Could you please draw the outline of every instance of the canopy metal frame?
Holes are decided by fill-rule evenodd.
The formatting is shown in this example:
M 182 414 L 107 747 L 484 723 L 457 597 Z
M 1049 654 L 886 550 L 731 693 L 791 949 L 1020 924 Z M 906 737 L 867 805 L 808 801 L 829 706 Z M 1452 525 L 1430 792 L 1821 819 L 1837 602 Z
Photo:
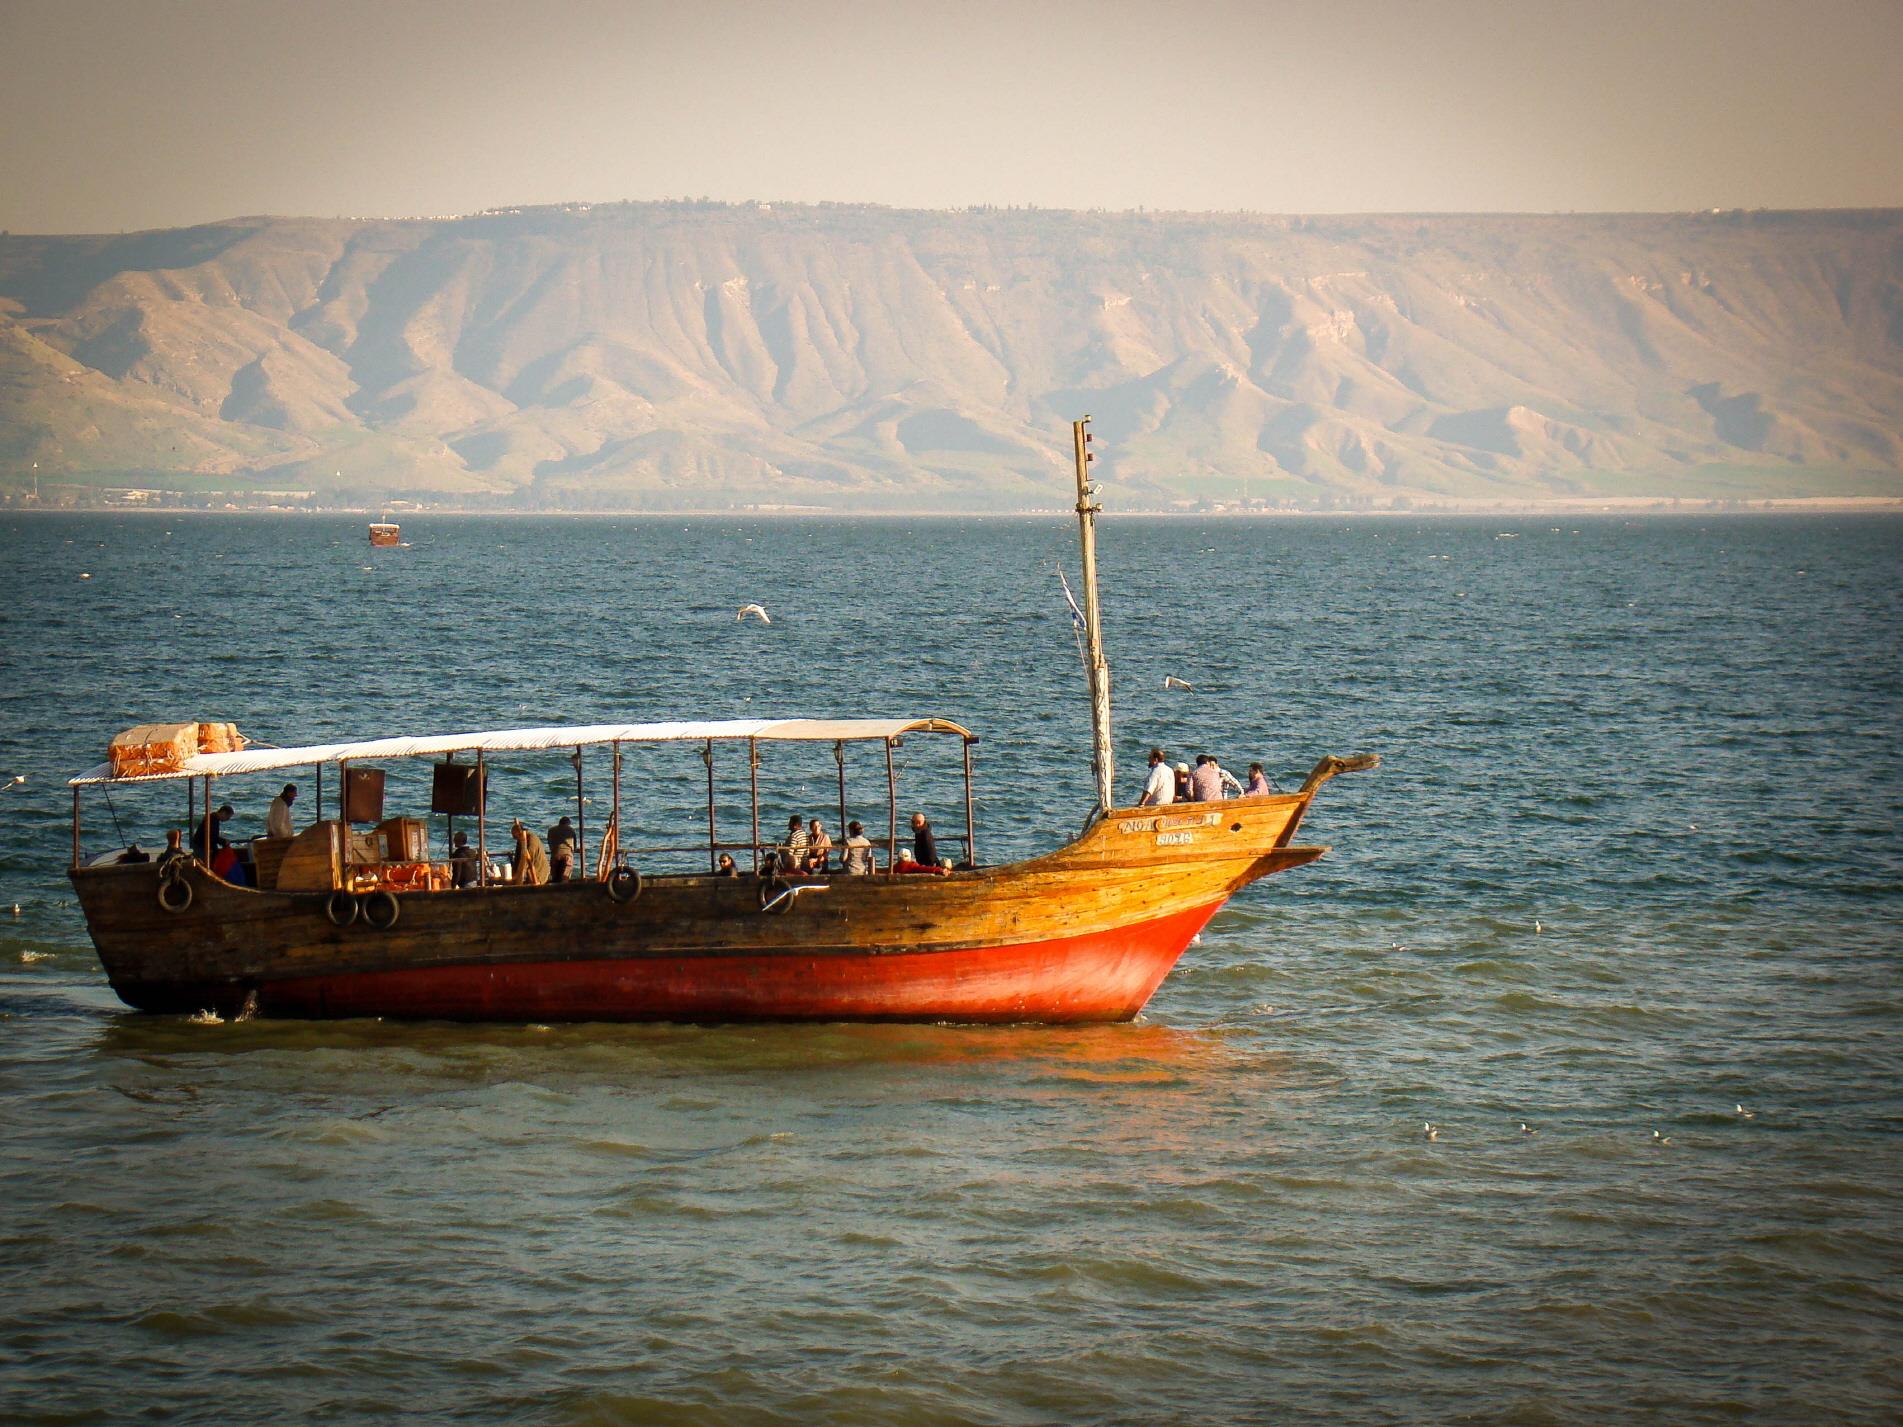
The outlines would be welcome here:
M 621 753 L 624 743 L 698 742 L 707 782 L 707 848 L 709 872 L 717 870 L 719 853 L 714 758 L 716 742 L 744 742 L 748 748 L 751 839 L 756 873 L 766 868 L 765 849 L 761 841 L 759 776 L 762 743 L 832 743 L 838 771 L 840 826 L 843 838 L 847 811 L 845 746 L 849 741 L 878 742 L 883 745 L 888 787 L 887 870 L 898 861 L 898 772 L 893 753 L 908 732 L 932 733 L 958 737 L 963 745 L 966 862 L 975 863 L 975 805 L 972 750 L 979 737 L 959 724 L 940 718 L 906 719 L 806 719 L 580 726 L 358 741 L 291 748 L 256 748 L 237 753 L 195 755 L 173 771 L 114 778 L 108 763 L 69 780 L 73 795 L 73 866 L 82 866 L 81 793 L 90 787 L 185 780 L 188 793 L 188 829 L 197 779 L 202 779 L 207 815 L 213 807 L 212 788 L 215 778 L 306 767 L 317 770 L 317 820 L 322 821 L 323 768 L 329 764 L 338 768 L 339 815 L 348 814 L 342 792 L 350 763 L 475 754 L 477 793 L 477 854 L 481 875 L 487 878 L 488 755 L 498 752 L 567 750 L 575 767 L 578 835 L 585 838 L 585 783 L 581 767 L 584 747 L 604 743 L 611 748 L 612 803 L 609 824 L 621 861 Z M 577 848 L 576 867 L 584 866 L 585 846 Z M 210 863 L 210 846 L 193 850 Z

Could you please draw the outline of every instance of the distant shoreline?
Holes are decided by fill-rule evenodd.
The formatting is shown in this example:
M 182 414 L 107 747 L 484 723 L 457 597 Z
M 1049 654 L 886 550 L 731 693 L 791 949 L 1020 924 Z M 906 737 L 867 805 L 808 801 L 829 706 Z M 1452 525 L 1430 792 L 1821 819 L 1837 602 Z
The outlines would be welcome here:
M 1540 501 L 1450 502 L 1404 509 L 1306 510 L 1236 510 L 1104 509 L 1104 519 L 1239 520 L 1251 521 L 1382 520 L 1417 518 L 1494 518 L 1613 515 L 1710 516 L 1720 515 L 1903 514 L 1903 497 L 1855 496 L 1817 496 L 1739 500 L 1571 497 Z M 121 515 L 144 517 L 226 517 L 272 515 L 306 518 L 423 521 L 442 518 L 521 519 L 720 519 L 771 520 L 1050 519 L 1074 515 L 1071 506 L 1001 510 L 850 510 L 810 507 L 766 506 L 667 510 L 583 509 L 506 510 L 445 506 L 391 512 L 384 508 L 338 506 L 314 509 L 277 506 L 229 506 L 221 508 L 102 504 L 57 507 L 27 505 L 0 508 L 0 516 Z

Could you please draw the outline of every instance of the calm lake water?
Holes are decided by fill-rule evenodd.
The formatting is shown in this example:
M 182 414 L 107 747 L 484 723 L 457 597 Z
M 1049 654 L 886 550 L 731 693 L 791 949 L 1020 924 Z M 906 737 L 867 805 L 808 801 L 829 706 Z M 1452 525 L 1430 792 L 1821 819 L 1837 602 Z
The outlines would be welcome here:
M 127 1013 L 105 986 L 65 879 L 70 777 L 132 722 L 216 716 L 274 743 L 551 722 L 828 713 L 943 714 L 979 729 L 980 855 L 993 862 L 1063 842 L 1090 802 L 1086 700 L 1053 566 L 1075 552 L 1067 521 L 408 520 L 409 549 L 370 551 L 356 519 L 0 517 L 0 779 L 0 922 L 0 1421 L 370 1422 L 411 1414 L 478 1423 L 1895 1423 L 1903 1413 L 1903 521 L 1877 517 L 1106 523 L 1102 549 L 1124 789 L 1151 741 L 1296 781 L 1322 753 L 1381 752 L 1385 767 L 1330 784 L 1304 832 L 1332 854 L 1251 888 L 1215 919 L 1136 1024 L 1101 1028 L 208 1025 Z M 654 832 L 697 826 L 702 768 L 686 749 L 635 774 Z M 773 754 L 762 776 L 766 808 L 829 815 L 831 752 Z M 181 821 L 172 793 L 87 801 L 89 850 Z M 909 739 L 905 801 L 956 824 L 956 745 Z M 574 775 L 558 758 L 498 772 L 502 812 L 552 822 Z M 250 834 L 278 780 L 228 785 Z M 882 826 L 884 781 L 868 755 L 854 782 Z M 757 599 L 773 625 L 734 622 Z

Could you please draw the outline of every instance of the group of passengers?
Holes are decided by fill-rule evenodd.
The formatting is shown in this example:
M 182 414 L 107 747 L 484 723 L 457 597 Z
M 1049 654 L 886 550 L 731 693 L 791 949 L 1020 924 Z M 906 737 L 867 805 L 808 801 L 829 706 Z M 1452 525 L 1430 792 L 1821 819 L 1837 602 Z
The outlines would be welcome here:
M 203 858 L 212 873 L 237 886 L 256 886 L 256 873 L 243 844 L 233 842 L 224 835 L 224 825 L 235 817 L 233 805 L 226 803 L 208 811 L 196 824 L 189 845 L 178 828 L 167 829 L 167 846 L 156 860 L 161 868 L 173 862 L 192 857 Z M 288 840 L 293 834 L 290 809 L 297 796 L 296 784 L 286 784 L 267 810 L 265 837 Z M 146 863 L 155 860 L 134 842 L 114 860 L 121 864 Z
M 514 852 L 510 867 L 500 880 L 523 886 L 567 881 L 575 876 L 581 841 L 570 817 L 565 815 L 548 828 L 545 841 L 516 818 L 511 824 Z M 244 846 L 227 838 L 223 829 L 235 816 L 233 805 L 226 803 L 208 811 L 196 825 L 189 843 L 184 843 L 179 829 L 168 830 L 166 850 L 156 859 L 161 866 L 181 858 L 196 857 L 205 860 L 211 873 L 237 886 L 256 886 L 255 866 L 243 856 Z M 487 880 L 482 876 L 479 851 L 460 830 L 453 835 L 449 864 L 451 886 L 457 888 L 476 886 Z M 291 811 L 299 793 L 296 784 L 286 784 L 267 808 L 264 838 L 286 842 L 296 835 Z M 154 859 L 134 844 L 117 858 L 120 863 L 148 862 Z
M 178 828 L 167 829 L 167 846 L 157 859 L 159 867 L 190 857 L 204 858 L 211 873 L 236 886 L 256 886 L 256 870 L 242 846 L 224 836 L 224 825 L 235 817 L 235 809 L 227 802 L 206 812 L 195 826 L 189 845 Z M 287 840 L 293 835 L 290 809 L 297 796 L 296 784 L 286 784 L 268 807 L 265 836 Z M 116 860 L 120 863 L 149 862 L 153 859 L 134 842 Z
M 774 849 L 761 849 L 759 876 L 791 875 L 822 876 L 838 871 L 846 875 L 865 876 L 878 871 L 877 854 L 860 821 L 848 821 L 845 841 L 836 844 L 819 818 L 789 817 L 786 833 Z M 941 874 L 950 870 L 938 854 L 934 832 L 922 811 L 912 814 L 912 856 L 895 859 L 893 872 Z M 741 875 L 731 855 L 721 853 L 715 875 L 729 878 Z
M 546 841 L 516 817 L 510 824 L 513 853 L 509 872 L 502 880 L 514 885 L 541 885 L 571 881 L 575 876 L 579 854 L 579 836 L 569 816 L 565 815 L 547 829 Z M 481 882 L 479 850 L 469 845 L 468 833 L 459 831 L 453 836 L 450 860 L 450 879 L 453 889 L 474 886 Z
M 1197 755 L 1194 769 L 1187 763 L 1177 762 L 1172 766 L 1165 751 L 1159 747 L 1150 749 L 1148 779 L 1136 806 L 1158 806 L 1179 803 L 1215 802 L 1231 797 L 1257 797 L 1275 792 L 1260 762 L 1250 763 L 1247 784 L 1222 767 L 1214 756 L 1206 753 Z

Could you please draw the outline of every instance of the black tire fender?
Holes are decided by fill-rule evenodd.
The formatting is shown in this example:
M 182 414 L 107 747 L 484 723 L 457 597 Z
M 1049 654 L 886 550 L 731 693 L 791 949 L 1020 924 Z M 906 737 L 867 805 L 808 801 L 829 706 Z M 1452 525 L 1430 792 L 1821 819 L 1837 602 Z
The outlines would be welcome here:
M 762 883 L 759 894 L 760 910 L 771 915 L 782 915 L 790 911 L 795 899 L 791 883 L 783 876 L 776 875 Z
M 325 915 L 338 929 L 348 927 L 357 920 L 361 910 L 359 899 L 352 892 L 340 888 L 330 893 L 324 904 Z
M 613 869 L 605 883 L 609 897 L 618 903 L 627 904 L 637 899 L 643 889 L 643 880 L 638 870 L 624 864 Z
M 175 914 L 182 913 L 190 907 L 194 899 L 194 890 L 182 874 L 173 872 L 161 879 L 157 891 L 157 900 L 162 909 Z
M 400 916 L 401 905 L 397 897 L 387 889 L 376 889 L 367 894 L 362 900 L 361 909 L 363 918 L 367 924 L 378 930 L 388 930 L 396 924 Z

